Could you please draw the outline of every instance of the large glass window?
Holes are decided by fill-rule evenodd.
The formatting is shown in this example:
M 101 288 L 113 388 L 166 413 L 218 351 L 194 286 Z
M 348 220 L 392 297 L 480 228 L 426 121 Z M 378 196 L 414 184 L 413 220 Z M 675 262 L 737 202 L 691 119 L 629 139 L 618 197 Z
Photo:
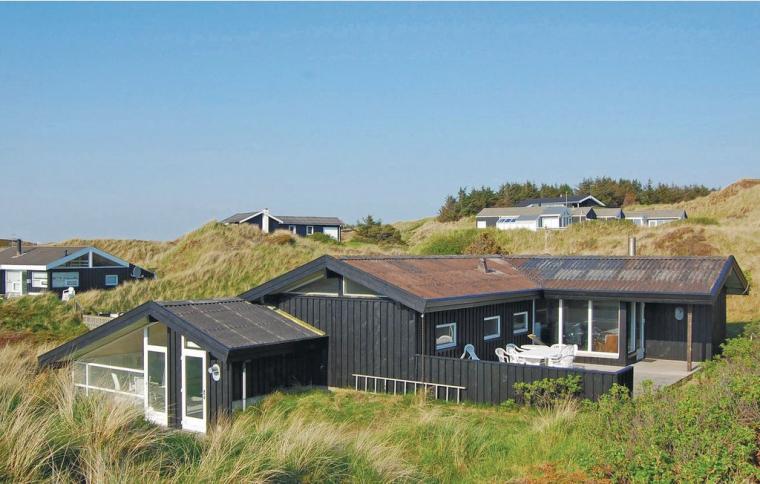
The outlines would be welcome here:
M 148 357 L 148 398 L 147 403 L 150 410 L 162 413 L 166 413 L 166 356 L 165 352 L 152 351 L 150 349 L 147 353 Z
M 79 272 L 52 272 L 52 288 L 58 288 L 79 287 Z
M 520 334 L 527 333 L 529 328 L 529 321 L 528 312 L 521 312 L 513 314 L 513 334 Z
M 32 287 L 37 288 L 48 288 L 48 279 L 47 272 L 38 272 L 34 271 L 36 272 L 32 272 Z
M 167 347 L 167 328 L 163 324 L 157 323 L 149 326 L 148 331 L 148 345 Z
M 447 323 L 445 324 L 440 324 L 435 326 L 435 334 L 436 348 L 437 350 L 449 348 L 456 346 L 456 323 Z
M 562 344 L 576 344 L 579 351 L 588 351 L 588 320 L 589 312 L 588 301 L 582 300 L 564 300 L 562 303 Z
M 610 353 L 618 353 L 619 331 L 619 315 L 620 303 L 617 301 L 592 301 L 592 322 L 591 326 L 592 344 L 592 351 Z
M 203 366 L 203 358 L 194 356 L 186 355 L 185 360 L 185 415 L 194 418 L 203 419 L 203 380 L 205 373 Z
M 625 303 L 626 310 L 627 334 L 627 350 L 630 354 L 636 350 L 636 325 L 634 319 L 633 319 L 635 315 L 631 312 L 638 309 L 638 303 Z

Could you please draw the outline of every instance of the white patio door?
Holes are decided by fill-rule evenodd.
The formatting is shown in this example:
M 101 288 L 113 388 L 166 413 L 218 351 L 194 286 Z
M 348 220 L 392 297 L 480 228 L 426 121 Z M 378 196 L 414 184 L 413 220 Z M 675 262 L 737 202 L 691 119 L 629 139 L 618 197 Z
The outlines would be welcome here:
M 21 295 L 23 291 L 22 283 L 23 279 L 23 275 L 22 271 L 7 271 L 5 272 L 6 276 L 5 287 L 6 294 Z
M 202 350 L 187 348 L 188 344 L 193 345 L 183 337 L 182 342 L 182 387 L 181 391 L 182 405 L 182 429 L 201 432 L 206 432 L 206 352 Z

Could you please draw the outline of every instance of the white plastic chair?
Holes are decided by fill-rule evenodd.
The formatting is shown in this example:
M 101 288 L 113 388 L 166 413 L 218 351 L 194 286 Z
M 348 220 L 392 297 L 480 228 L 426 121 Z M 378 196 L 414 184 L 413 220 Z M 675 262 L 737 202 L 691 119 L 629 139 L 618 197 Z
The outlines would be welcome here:
M 510 363 L 524 363 L 526 362 L 520 359 L 519 352 L 514 345 L 507 345 L 505 352 L 508 358 Z
M 510 343 L 506 345 L 506 348 L 513 348 L 517 353 L 524 351 L 523 349 L 512 343 Z
M 548 363 L 551 366 L 569 368 L 573 366 L 575 356 L 577 352 L 577 345 L 565 345 L 557 356 L 550 357 Z
M 476 354 L 475 351 L 474 345 L 470 344 L 466 344 L 464 348 L 464 352 L 460 358 L 460 359 L 464 359 L 466 355 L 467 357 L 468 355 L 471 360 L 480 360 Z
M 117 391 L 121 391 L 121 385 L 117 375 L 113 372 L 111 372 L 111 376 L 114 384 L 114 389 Z
M 506 352 L 504 348 L 496 347 L 495 352 L 499 362 L 504 363 L 510 362 L 509 361 L 509 357 Z

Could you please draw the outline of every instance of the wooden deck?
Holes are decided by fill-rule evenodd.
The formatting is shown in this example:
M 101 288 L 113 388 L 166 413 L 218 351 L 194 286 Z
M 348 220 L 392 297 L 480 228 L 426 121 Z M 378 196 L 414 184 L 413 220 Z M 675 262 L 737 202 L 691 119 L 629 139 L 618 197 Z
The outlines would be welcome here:
M 694 363 L 692 372 L 687 371 L 685 361 L 676 360 L 654 359 L 647 358 L 632 365 L 634 368 L 634 387 L 633 392 L 634 396 L 640 395 L 642 391 L 642 382 L 648 380 L 652 382 L 654 388 L 659 388 L 672 385 L 694 374 L 699 368 L 699 363 Z M 592 364 L 575 364 L 576 367 L 606 371 L 610 371 L 620 367 Z

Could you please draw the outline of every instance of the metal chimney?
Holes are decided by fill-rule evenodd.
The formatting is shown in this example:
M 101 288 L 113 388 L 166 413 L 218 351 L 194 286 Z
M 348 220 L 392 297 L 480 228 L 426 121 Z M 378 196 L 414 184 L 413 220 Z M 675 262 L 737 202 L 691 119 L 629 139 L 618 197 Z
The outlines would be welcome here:
M 628 244 L 628 255 L 632 257 L 637 255 L 636 254 L 637 249 L 636 246 L 636 238 L 634 237 L 629 237 Z
M 489 273 L 489 271 L 486 258 L 481 258 L 480 257 L 478 266 L 480 271 L 484 273 Z
M 17 254 L 18 256 L 22 255 L 23 251 L 22 250 L 22 241 L 21 239 L 17 239 L 16 242 L 16 248 Z

